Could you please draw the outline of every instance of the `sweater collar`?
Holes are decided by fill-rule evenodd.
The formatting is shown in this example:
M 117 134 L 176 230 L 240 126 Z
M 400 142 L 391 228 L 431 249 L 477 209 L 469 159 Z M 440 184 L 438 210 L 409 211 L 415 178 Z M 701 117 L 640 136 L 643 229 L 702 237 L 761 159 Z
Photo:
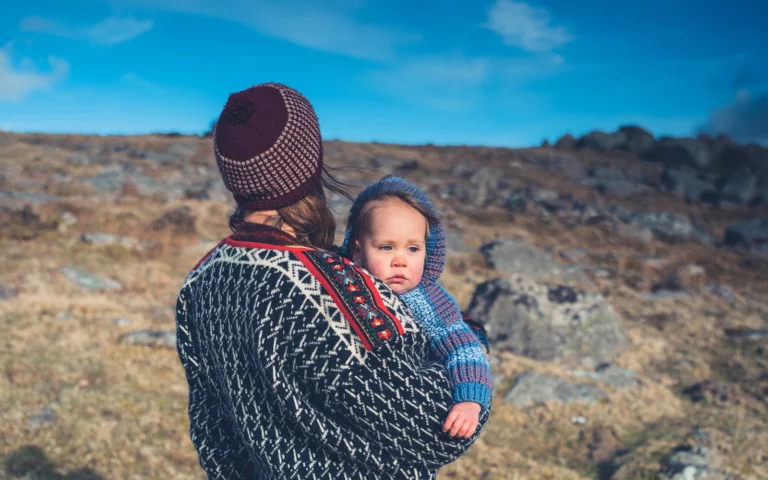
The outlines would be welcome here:
M 240 242 L 253 242 L 281 246 L 295 245 L 297 242 L 296 238 L 281 230 L 267 225 L 248 222 L 242 222 L 235 225 L 235 232 L 227 238 Z

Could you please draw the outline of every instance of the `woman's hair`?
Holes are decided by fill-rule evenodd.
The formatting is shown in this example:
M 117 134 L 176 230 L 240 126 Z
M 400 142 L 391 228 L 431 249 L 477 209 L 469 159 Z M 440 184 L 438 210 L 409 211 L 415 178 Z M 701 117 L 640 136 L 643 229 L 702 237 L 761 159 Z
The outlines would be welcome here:
M 288 206 L 277 209 L 277 214 L 269 219 L 266 223 L 271 226 L 280 229 L 285 225 L 291 227 L 298 243 L 306 246 L 328 250 L 333 247 L 336 224 L 325 193 L 325 189 L 342 196 L 351 201 L 352 197 L 347 188 L 351 186 L 343 182 L 330 173 L 331 168 L 323 167 L 321 179 L 314 191 L 300 200 Z M 247 211 L 239 205 L 229 219 L 230 230 L 235 231 L 238 224 L 244 221 Z
M 367 200 L 354 218 L 349 218 L 349 222 L 352 226 L 348 246 L 350 255 L 354 255 L 356 248 L 356 242 L 362 234 L 369 231 L 372 213 L 377 207 L 387 200 L 398 199 L 402 201 L 420 213 L 427 220 L 427 236 L 429 236 L 429 231 L 434 225 L 439 224 L 440 220 L 435 214 L 423 206 L 416 198 L 409 194 L 404 192 L 395 191 L 378 194 Z

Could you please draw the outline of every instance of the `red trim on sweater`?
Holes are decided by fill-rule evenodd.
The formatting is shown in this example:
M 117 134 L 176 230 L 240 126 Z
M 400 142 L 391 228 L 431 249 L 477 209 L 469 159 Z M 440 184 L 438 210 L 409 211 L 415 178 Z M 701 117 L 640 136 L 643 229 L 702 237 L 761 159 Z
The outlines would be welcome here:
M 297 250 L 294 253 L 304 265 L 321 284 L 333 299 L 335 303 L 361 340 L 366 350 L 371 351 L 373 347 L 368 337 L 365 332 L 360 326 L 357 318 L 347 307 L 341 299 L 333 286 L 329 283 L 325 277 L 307 257 L 302 251 Z
M 392 320 L 396 327 L 399 334 L 404 335 L 404 330 L 400 321 L 393 315 L 388 307 L 384 303 L 380 295 L 378 290 L 373 283 L 370 277 L 357 266 L 353 266 L 361 276 L 372 294 L 375 302 L 379 309 Z

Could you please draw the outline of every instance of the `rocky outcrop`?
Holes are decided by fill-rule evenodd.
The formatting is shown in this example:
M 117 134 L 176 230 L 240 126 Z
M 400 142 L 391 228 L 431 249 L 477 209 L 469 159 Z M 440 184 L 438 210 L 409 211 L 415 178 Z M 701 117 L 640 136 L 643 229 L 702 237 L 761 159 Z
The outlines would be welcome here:
M 593 368 L 604 362 L 609 362 L 626 347 L 627 343 L 618 315 L 610 304 L 601 296 L 561 285 L 541 283 L 519 274 L 486 282 L 478 286 L 470 302 L 468 313 L 485 324 L 492 347 L 539 360 L 554 361 L 569 365 Z

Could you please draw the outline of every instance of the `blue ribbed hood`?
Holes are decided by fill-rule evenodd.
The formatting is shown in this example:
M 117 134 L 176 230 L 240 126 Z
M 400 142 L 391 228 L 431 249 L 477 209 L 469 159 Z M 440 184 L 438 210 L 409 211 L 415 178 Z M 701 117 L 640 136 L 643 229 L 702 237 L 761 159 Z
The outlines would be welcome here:
M 351 259 L 350 246 L 352 229 L 364 204 L 372 199 L 379 198 L 388 194 L 405 193 L 413 197 L 427 210 L 431 212 L 434 216 L 439 218 L 437 211 L 432 203 L 423 191 L 399 177 L 393 176 L 387 176 L 369 185 L 356 198 L 349 213 L 344 240 L 338 250 L 341 255 Z M 443 270 L 446 256 L 445 233 L 441 223 L 437 223 L 429 228 L 429 233 L 426 240 L 426 256 L 424 272 L 420 285 L 425 286 L 436 283 Z

